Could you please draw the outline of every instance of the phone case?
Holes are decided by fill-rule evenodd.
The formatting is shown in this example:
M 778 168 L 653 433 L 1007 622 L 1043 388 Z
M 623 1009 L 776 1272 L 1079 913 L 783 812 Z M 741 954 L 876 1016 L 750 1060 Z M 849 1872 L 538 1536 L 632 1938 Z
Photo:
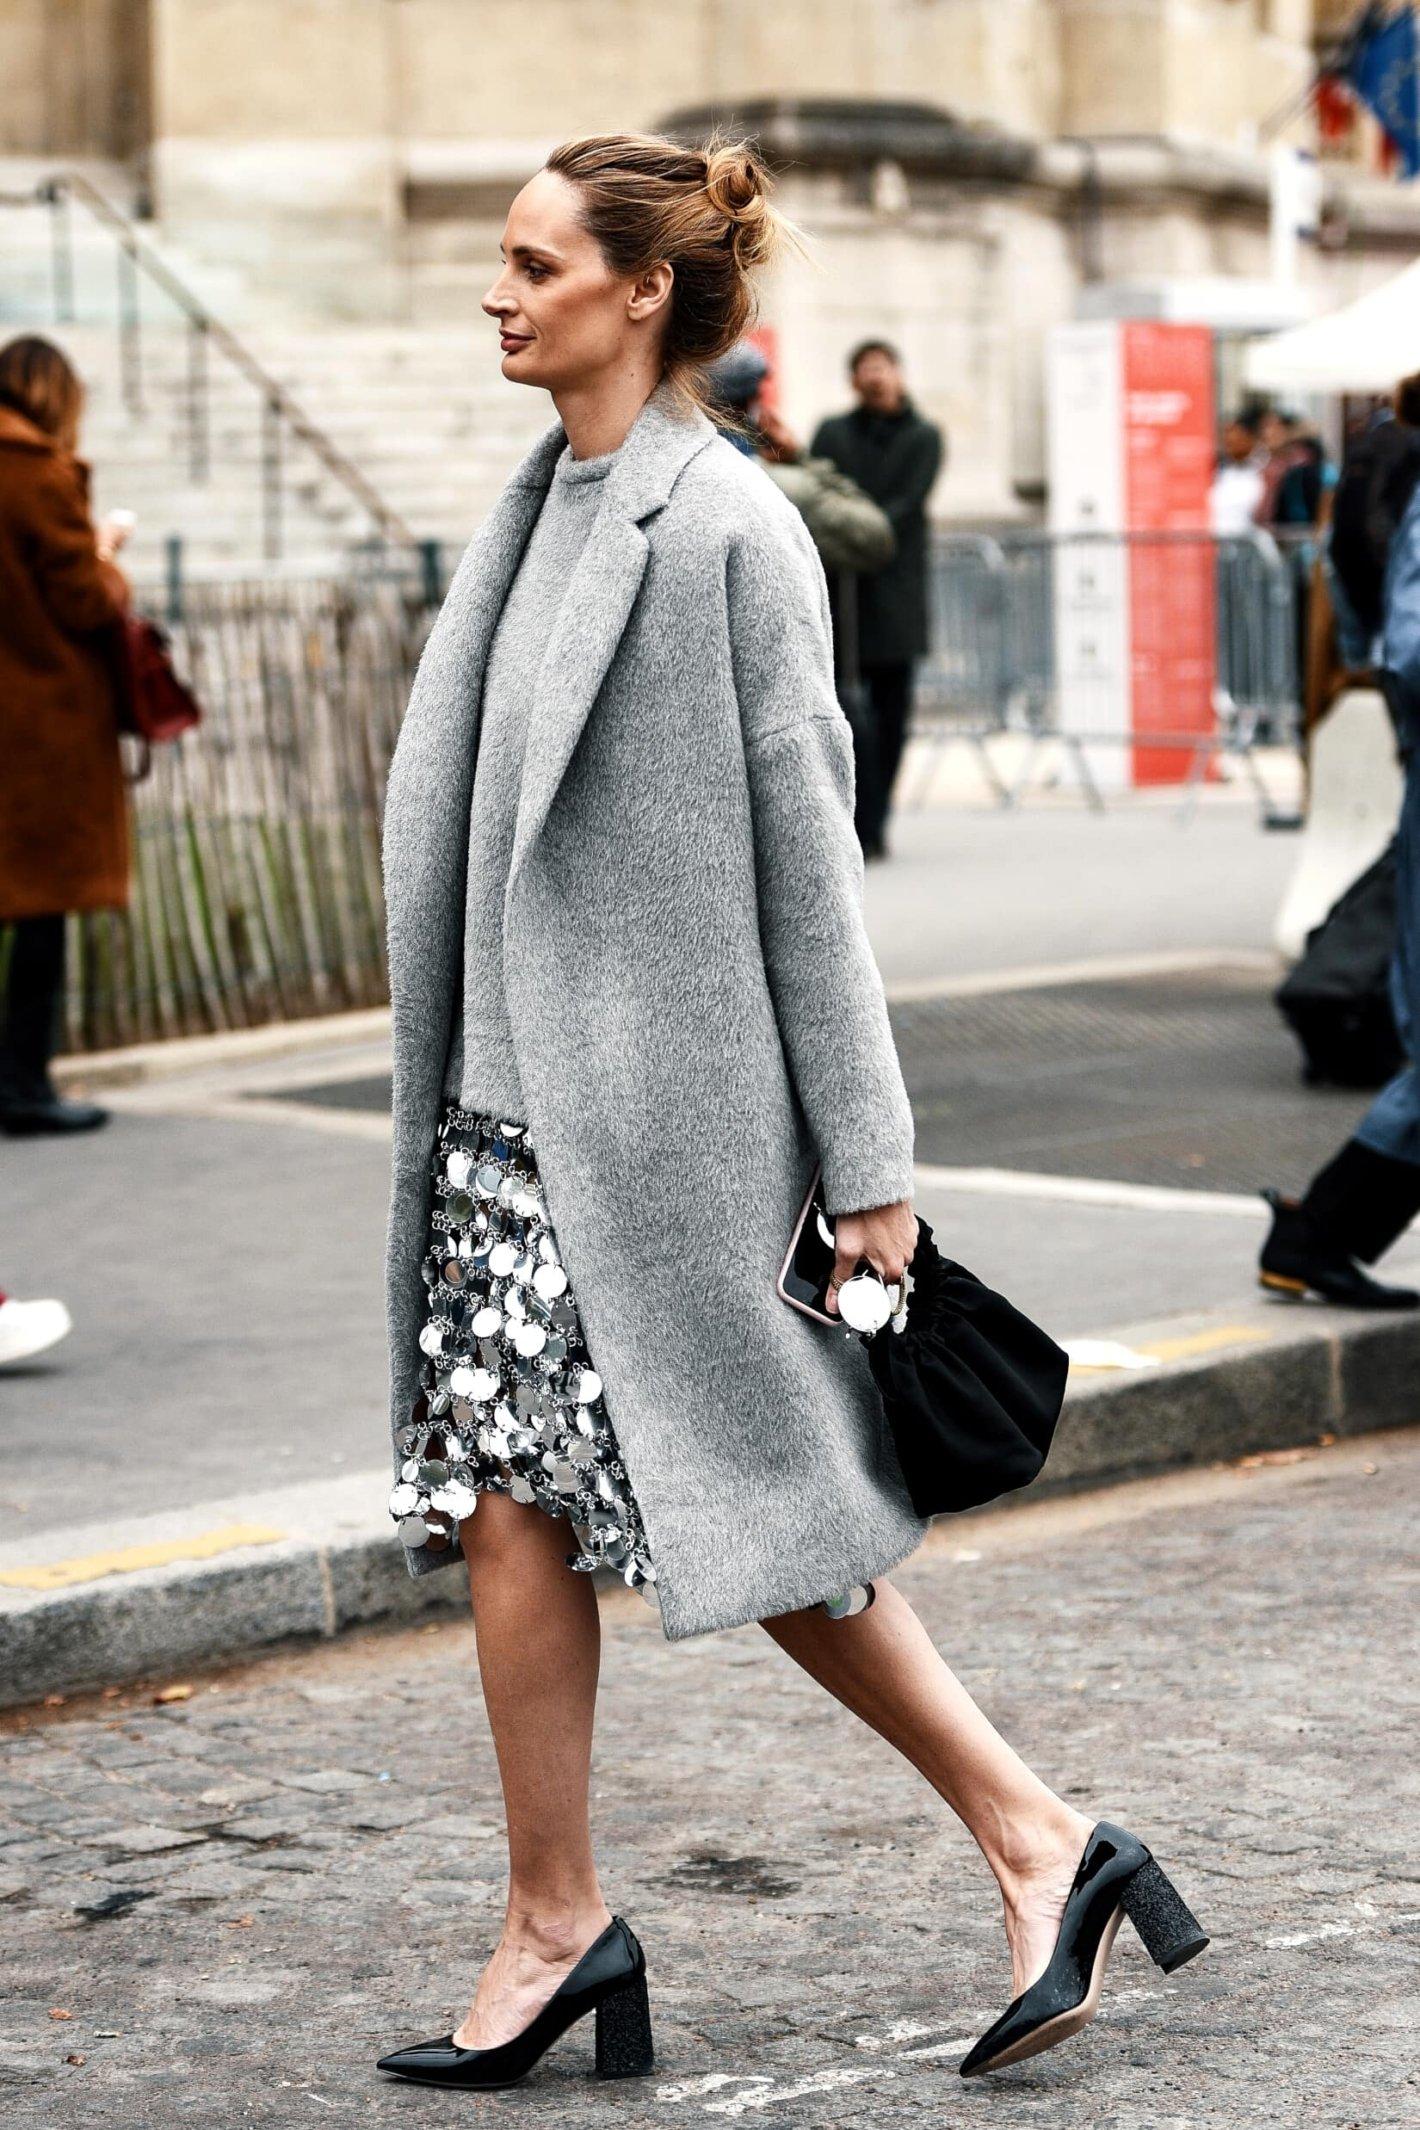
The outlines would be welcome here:
M 832 1225 L 824 1209 L 822 1190 L 822 1164 L 816 1167 L 795 1225 L 776 1282 L 777 1293 L 791 1307 L 831 1328 L 842 1328 L 840 1319 L 828 1314 L 822 1303 L 835 1260 Z

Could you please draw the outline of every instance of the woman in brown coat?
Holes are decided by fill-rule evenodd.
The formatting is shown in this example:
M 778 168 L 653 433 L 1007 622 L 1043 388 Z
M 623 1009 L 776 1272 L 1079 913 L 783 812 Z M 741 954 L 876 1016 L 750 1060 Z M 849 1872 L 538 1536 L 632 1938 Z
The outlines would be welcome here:
M 75 454 L 84 387 L 61 350 L 42 338 L 23 335 L 0 349 L 0 813 L 0 924 L 13 926 L 0 1013 L 0 1129 L 12 1134 L 87 1129 L 106 1120 L 97 1105 L 60 1100 L 50 1077 L 64 978 L 65 912 L 125 906 L 128 893 L 129 839 L 117 724 L 117 623 L 129 603 L 129 584 L 111 560 L 123 534 L 114 524 L 95 529 L 89 514 L 89 466 Z

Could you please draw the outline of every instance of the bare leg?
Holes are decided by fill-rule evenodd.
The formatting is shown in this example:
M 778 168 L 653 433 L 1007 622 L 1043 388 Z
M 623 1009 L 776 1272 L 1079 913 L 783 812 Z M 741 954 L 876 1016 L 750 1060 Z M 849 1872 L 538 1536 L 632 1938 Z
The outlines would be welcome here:
M 503 1935 L 479 1981 L 470 2011 L 453 2037 L 460 2046 L 487 2047 L 508 2040 L 525 2026 L 611 1919 L 598 1884 L 589 1828 L 589 1771 L 600 1653 L 599 1614 L 590 1577 L 569 1571 L 564 1559 L 574 1543 L 568 1522 L 489 1492 L 460 1527 L 460 1541 L 468 1566 L 483 1694 L 497 1753 L 507 1824 L 509 1880 Z
M 888 1581 L 878 1579 L 876 1601 L 865 1613 L 835 1622 L 815 1608 L 762 1621 L 767 1633 L 805 1670 L 916 1766 L 964 1823 L 978 1843 L 1001 1888 L 1016 1993 L 1043 1973 L 1053 1948 L 1069 1886 L 1093 1824 L 1054 1794 L 995 1730 L 942 1659 L 906 1599 Z

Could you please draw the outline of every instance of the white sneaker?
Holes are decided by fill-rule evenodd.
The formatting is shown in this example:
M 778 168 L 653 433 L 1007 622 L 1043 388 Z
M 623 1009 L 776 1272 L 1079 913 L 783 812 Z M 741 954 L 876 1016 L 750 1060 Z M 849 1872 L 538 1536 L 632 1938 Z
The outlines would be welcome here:
M 0 1301 L 0 1365 L 28 1358 L 45 1350 L 66 1336 L 72 1328 L 72 1320 L 64 1303 L 56 1298 L 26 1301 L 4 1296 Z

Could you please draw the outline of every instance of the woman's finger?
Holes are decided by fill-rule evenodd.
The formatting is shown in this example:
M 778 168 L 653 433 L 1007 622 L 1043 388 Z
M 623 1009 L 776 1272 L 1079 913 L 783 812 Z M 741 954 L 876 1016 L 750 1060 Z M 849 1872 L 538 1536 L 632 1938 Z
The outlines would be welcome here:
M 828 1291 L 826 1307 L 830 1315 L 839 1315 L 837 1290 L 854 1272 L 863 1253 L 854 1230 L 847 1227 L 841 1218 L 835 1226 L 835 1260 Z

